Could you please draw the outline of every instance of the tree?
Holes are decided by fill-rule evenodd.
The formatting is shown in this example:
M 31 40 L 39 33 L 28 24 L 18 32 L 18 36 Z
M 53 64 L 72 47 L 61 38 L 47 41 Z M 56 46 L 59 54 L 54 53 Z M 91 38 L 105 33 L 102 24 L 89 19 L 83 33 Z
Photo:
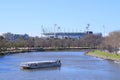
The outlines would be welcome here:
M 103 39 L 101 36 L 92 34 L 89 34 L 85 36 L 82 40 L 85 46 L 86 47 L 97 48 L 101 43 Z
M 113 52 L 117 54 L 118 51 L 120 47 L 120 31 L 113 31 L 115 32 L 111 32 L 107 37 L 106 36 L 104 41 L 103 44 L 105 46 L 105 50 L 106 48 L 109 52 Z

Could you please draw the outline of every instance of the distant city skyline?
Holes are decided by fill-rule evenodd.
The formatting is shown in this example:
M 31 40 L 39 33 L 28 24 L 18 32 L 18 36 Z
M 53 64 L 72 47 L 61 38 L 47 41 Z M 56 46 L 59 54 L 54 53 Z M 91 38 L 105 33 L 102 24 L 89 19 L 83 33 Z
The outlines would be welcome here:
M 113 31 L 120 30 L 120 6 L 119 4 L 120 2 L 119 0 L 1 0 L 0 3 L 0 34 L 6 33 L 9 32 L 16 34 L 28 34 L 31 36 L 40 36 L 42 32 L 41 26 L 43 25 L 44 29 L 49 32 L 50 31 L 54 31 L 54 27 L 56 23 L 58 28 L 60 28 L 58 31 L 62 30 L 61 31 L 73 32 L 77 31 L 76 32 L 80 31 L 82 32 L 86 31 L 87 24 L 90 24 L 89 29 L 89 30 L 94 32 L 95 33 L 101 33 L 106 35 L 111 32 Z

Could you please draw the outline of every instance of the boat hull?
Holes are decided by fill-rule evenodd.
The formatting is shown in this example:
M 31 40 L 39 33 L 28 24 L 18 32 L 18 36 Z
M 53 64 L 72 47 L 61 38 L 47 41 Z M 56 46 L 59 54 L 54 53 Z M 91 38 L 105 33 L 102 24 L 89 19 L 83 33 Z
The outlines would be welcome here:
M 56 67 L 60 67 L 61 65 L 61 64 L 60 60 L 56 60 L 58 61 L 52 61 L 38 62 L 27 62 L 23 64 L 21 64 L 21 67 L 24 69 L 34 69 L 43 68 Z

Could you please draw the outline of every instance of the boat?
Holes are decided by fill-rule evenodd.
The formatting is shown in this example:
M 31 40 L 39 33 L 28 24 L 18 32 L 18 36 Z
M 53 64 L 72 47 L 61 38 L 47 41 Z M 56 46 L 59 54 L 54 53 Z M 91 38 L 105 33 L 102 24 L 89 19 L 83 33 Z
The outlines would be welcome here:
M 39 61 L 25 62 L 21 63 L 20 66 L 24 69 L 34 69 L 43 68 L 56 67 L 60 67 L 61 65 L 61 61 L 59 60 L 50 60 L 48 61 Z

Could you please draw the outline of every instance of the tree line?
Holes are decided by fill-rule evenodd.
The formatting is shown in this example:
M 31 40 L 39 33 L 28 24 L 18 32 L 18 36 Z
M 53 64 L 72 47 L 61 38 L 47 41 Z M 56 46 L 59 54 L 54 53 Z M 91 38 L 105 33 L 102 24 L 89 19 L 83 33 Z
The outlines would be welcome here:
M 98 46 L 101 42 L 102 38 L 101 36 L 93 35 L 94 34 L 91 34 L 87 35 L 84 37 L 80 39 L 66 38 L 62 39 L 56 38 L 43 38 L 35 37 L 31 37 L 28 39 L 21 38 L 15 41 L 8 40 L 7 41 L 4 37 L 0 36 L 0 48 L 4 48 L 19 47 L 94 47 L 94 48 Z
M 93 34 L 89 34 L 85 36 L 84 37 L 79 39 L 67 38 L 62 39 L 56 38 L 43 38 L 35 37 L 31 37 L 27 39 L 21 38 L 15 41 L 6 40 L 4 37 L 0 36 L 0 50 L 6 50 L 7 48 L 11 48 L 15 47 L 13 48 L 22 47 L 37 47 L 41 48 L 48 47 L 55 47 L 53 48 L 62 47 L 62 48 L 69 47 L 87 47 L 100 49 L 109 51 L 110 52 L 117 52 L 119 50 L 120 46 L 120 31 L 113 31 L 115 32 L 111 32 L 108 36 L 104 37 L 97 35 Z

